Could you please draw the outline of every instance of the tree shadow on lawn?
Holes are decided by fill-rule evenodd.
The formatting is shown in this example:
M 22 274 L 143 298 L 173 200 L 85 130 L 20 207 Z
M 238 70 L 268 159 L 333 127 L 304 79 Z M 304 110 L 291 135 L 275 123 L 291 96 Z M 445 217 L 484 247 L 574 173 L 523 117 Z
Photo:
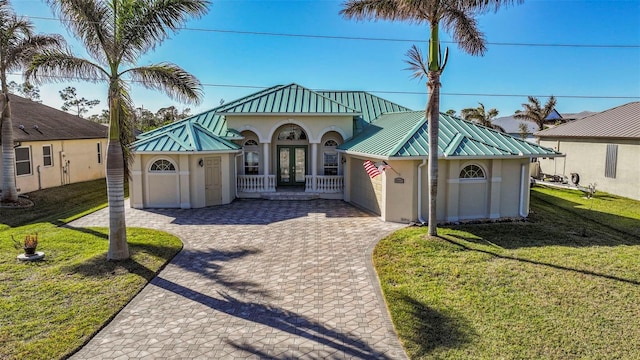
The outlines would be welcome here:
M 636 228 L 640 233 L 640 220 L 579 208 L 580 204 L 544 194 L 535 193 L 535 199 L 529 219 L 525 222 L 515 222 L 455 225 L 447 228 L 469 232 L 474 236 L 455 236 L 458 238 L 475 243 L 500 247 L 506 249 L 515 249 L 533 247 L 558 246 L 578 247 L 605 246 L 611 247 L 623 245 L 635 246 L 640 245 L 640 235 L 634 233 Z
M 438 311 L 405 294 L 390 294 L 389 297 L 394 298 L 394 308 L 402 308 L 402 313 L 407 313 L 409 321 L 412 321 L 411 330 L 402 336 L 407 338 L 411 342 L 406 342 L 407 349 L 412 357 L 421 357 L 429 354 L 438 349 L 455 349 L 462 345 L 470 342 L 475 333 L 470 325 L 465 322 L 463 318 L 454 318 L 448 315 Z
M 491 251 L 473 248 L 449 238 L 439 236 L 438 238 L 457 246 L 466 251 L 473 251 L 489 255 L 497 258 L 521 262 L 553 268 L 558 270 L 569 271 L 602 278 L 628 283 L 634 285 L 640 285 L 640 281 L 623 278 L 617 276 L 599 273 L 587 270 L 583 270 L 550 263 L 548 263 L 511 256 L 504 255 Z M 467 238 L 461 236 L 451 235 L 446 235 L 449 237 L 469 241 Z

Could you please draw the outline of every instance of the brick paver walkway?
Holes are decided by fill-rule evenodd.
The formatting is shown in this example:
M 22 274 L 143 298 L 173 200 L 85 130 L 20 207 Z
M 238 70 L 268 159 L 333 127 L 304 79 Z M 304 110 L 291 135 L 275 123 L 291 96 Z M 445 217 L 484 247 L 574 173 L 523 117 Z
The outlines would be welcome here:
M 341 201 L 326 200 L 290 201 L 241 200 L 225 206 L 186 210 L 138 210 L 127 208 L 127 225 L 161 229 L 179 236 L 184 242 L 184 248 L 156 278 L 73 358 L 78 359 L 106 358 L 111 359 L 176 358 L 193 359 L 407 359 L 393 330 L 370 263 L 370 253 L 374 242 L 402 225 L 386 223 Z M 108 213 L 105 209 L 73 222 L 72 226 L 106 226 Z

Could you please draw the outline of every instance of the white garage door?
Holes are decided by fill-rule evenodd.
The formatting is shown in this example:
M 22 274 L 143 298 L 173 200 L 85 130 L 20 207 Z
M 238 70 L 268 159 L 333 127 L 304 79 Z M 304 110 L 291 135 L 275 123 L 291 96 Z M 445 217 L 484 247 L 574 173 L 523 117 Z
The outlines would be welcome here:
M 179 196 L 179 183 L 177 167 L 173 162 L 167 159 L 160 159 L 153 162 L 147 170 L 146 183 L 146 200 L 144 206 L 148 208 L 176 208 L 180 207 Z

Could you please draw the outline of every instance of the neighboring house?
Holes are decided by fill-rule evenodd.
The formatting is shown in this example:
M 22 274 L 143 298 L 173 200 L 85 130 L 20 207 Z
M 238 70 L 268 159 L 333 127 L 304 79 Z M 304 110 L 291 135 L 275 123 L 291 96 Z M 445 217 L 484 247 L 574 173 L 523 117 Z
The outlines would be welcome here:
M 403 222 L 420 221 L 428 216 L 427 160 L 428 156 L 427 124 L 422 111 L 413 111 L 363 91 L 313 91 L 295 84 L 266 89 L 195 116 L 140 135 L 132 147 L 135 153 L 130 186 L 131 206 L 137 208 L 169 207 L 194 208 L 231 203 L 235 198 L 270 197 L 288 189 L 298 189 L 302 194 L 322 198 L 342 199 L 379 215 L 386 221 Z M 441 114 L 440 123 L 440 143 L 438 221 L 455 221 L 475 219 L 491 219 L 527 216 L 529 207 L 529 184 L 528 167 L 532 157 L 561 155 L 554 151 L 469 122 Z M 363 165 L 368 160 L 379 163 L 385 161 L 391 167 L 378 176 L 370 178 Z
M 107 132 L 107 127 L 50 107 L 15 95 L 10 95 L 16 163 L 16 186 L 21 193 L 73 183 L 97 179 L 105 177 L 104 155 L 106 154 Z
M 571 179 L 573 174 L 577 174 L 577 179 L 574 175 L 572 180 L 579 180 L 579 184 L 583 186 L 596 183 L 599 190 L 622 196 L 640 200 L 640 102 L 633 102 L 597 113 L 576 121 L 561 125 L 551 129 L 536 133 L 541 145 L 549 147 L 566 154 L 566 158 L 540 159 L 540 171 L 546 174 L 561 175 Z
M 536 142 L 534 135 L 538 130 L 538 126 L 534 122 L 521 119 L 516 119 L 513 114 L 510 116 L 500 117 L 493 120 L 492 123 L 500 126 L 505 129 L 506 133 L 516 137 L 522 138 L 522 131 L 519 125 L 524 124 L 526 127 L 526 132 L 524 137 L 527 141 Z M 584 111 L 577 113 L 559 113 L 554 109 L 545 120 L 548 127 L 553 127 L 560 123 L 564 123 L 583 118 L 592 114 L 595 112 Z

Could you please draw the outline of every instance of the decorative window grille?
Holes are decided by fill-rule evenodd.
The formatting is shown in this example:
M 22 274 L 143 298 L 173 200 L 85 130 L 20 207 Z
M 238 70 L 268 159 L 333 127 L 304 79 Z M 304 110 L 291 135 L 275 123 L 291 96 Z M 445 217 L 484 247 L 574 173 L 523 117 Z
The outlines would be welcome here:
M 460 173 L 459 178 L 464 179 L 482 179 L 486 178 L 484 172 L 482 168 L 476 165 L 470 164 L 472 165 L 467 165 Z
M 174 165 L 170 161 L 163 159 L 161 159 L 156 161 L 151 165 L 150 172 L 175 172 L 176 170 Z

